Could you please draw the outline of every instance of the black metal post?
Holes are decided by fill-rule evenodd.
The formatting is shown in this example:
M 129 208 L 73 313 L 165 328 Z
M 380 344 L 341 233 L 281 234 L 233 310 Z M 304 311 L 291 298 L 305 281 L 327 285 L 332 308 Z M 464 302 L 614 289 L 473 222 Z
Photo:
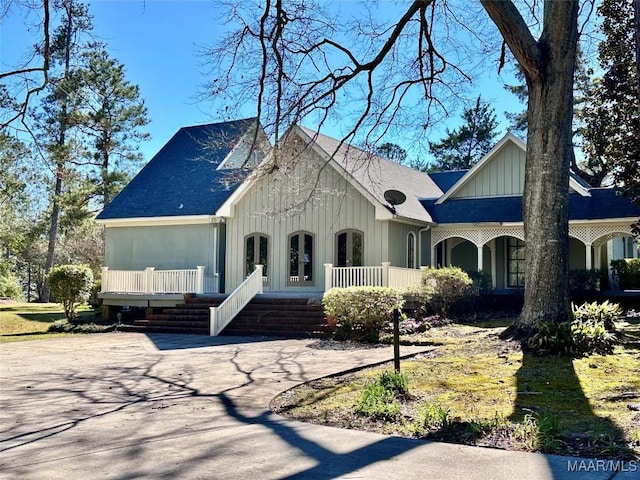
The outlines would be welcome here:
M 399 342 L 399 325 L 400 313 L 399 309 L 395 309 L 393 319 L 393 333 L 394 355 L 394 368 L 397 373 L 401 372 L 400 371 L 400 365 Z

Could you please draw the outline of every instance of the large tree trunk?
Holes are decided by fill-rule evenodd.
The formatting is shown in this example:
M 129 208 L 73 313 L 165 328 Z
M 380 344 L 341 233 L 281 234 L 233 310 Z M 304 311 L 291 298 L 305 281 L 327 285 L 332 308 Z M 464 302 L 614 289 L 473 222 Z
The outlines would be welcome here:
M 569 319 L 568 280 L 568 197 L 569 169 L 572 145 L 573 85 L 578 35 L 577 24 L 578 4 L 577 0 L 561 1 L 546 0 L 544 6 L 543 31 L 538 41 L 534 40 L 522 18 L 512 2 L 483 0 L 483 5 L 500 30 L 515 57 L 523 68 L 528 88 L 528 133 L 523 204 L 526 252 L 525 257 L 525 295 L 522 313 L 510 333 L 513 337 L 525 339 L 533 334 L 539 321 L 565 321 Z

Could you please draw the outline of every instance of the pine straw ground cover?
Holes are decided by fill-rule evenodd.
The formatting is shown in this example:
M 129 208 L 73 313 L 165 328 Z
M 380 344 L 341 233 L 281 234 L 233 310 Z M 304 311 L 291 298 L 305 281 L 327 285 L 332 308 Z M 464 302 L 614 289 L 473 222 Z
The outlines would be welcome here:
M 434 345 L 433 350 L 402 362 L 401 369 L 409 384 L 408 394 L 397 394 L 392 401 L 398 404 L 397 414 L 371 416 L 355 413 L 365 387 L 393 366 L 389 365 L 364 370 L 346 375 L 319 379 L 285 392 L 272 401 L 272 410 L 286 417 L 322 424 L 402 436 L 508 449 L 602 458 L 632 459 L 640 457 L 640 316 L 627 317 L 618 327 L 623 336 L 613 355 L 596 355 L 575 359 L 564 357 L 535 357 L 523 353 L 518 343 L 501 340 L 497 335 L 504 329 L 505 321 L 470 325 L 452 324 L 430 329 L 418 338 L 406 339 Z M 332 342 L 325 342 L 322 348 L 331 348 Z M 345 348 L 335 341 L 336 348 Z

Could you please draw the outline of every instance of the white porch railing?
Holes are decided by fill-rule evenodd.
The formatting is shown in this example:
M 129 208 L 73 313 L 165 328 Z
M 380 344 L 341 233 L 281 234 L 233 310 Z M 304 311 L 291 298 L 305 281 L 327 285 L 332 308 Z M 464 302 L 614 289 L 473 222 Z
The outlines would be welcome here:
M 147 267 L 144 271 L 126 270 L 112 270 L 107 267 L 102 267 L 102 292 L 144 294 L 169 293 L 212 293 L 217 292 L 218 276 L 204 276 L 205 266 L 199 266 L 194 269 L 157 270 L 153 267 Z
M 390 266 L 390 262 L 382 262 L 381 266 L 338 267 L 334 267 L 333 264 L 324 264 L 325 268 L 325 291 L 334 288 L 346 288 L 354 286 L 387 286 L 402 289 L 419 285 L 421 278 L 421 270 Z
M 217 336 L 231 321 L 251 300 L 255 295 L 263 293 L 263 286 L 262 265 L 255 265 L 255 270 L 217 307 L 210 307 L 210 336 Z
M 400 289 L 405 289 L 409 287 L 417 286 L 420 284 L 422 276 L 422 269 L 414 269 L 398 267 L 391 267 L 390 265 L 388 273 L 388 280 L 389 278 L 388 286 Z

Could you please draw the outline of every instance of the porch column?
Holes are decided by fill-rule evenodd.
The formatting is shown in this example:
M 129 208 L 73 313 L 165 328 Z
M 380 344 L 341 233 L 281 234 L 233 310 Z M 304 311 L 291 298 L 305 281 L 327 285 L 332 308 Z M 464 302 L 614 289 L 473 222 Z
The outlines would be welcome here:
M 452 252 L 453 247 L 452 243 L 454 243 L 447 240 L 445 240 L 445 246 L 446 254 L 444 259 L 443 260 L 443 267 L 447 268 L 445 267 L 451 266 Z
M 585 246 L 585 254 L 586 252 L 585 259 L 585 267 L 588 271 L 589 270 L 593 268 L 592 257 L 592 244 L 590 243 L 586 243 Z
M 481 272 L 483 269 L 483 245 L 479 245 L 481 246 L 477 246 L 478 257 L 477 262 L 478 268 L 478 272 Z
M 497 284 L 496 283 L 497 264 L 496 263 L 496 241 L 494 238 L 489 244 L 490 251 L 491 255 L 491 268 L 492 284 L 492 288 L 495 289 Z
M 333 264 L 329 263 L 325 263 L 324 265 L 325 271 L 325 285 L 324 290 L 325 292 L 331 289 L 332 287 L 332 276 Z
M 599 246 L 594 248 L 595 254 L 595 260 L 594 264 L 596 269 L 600 269 L 601 267 L 601 257 L 602 245 Z
M 219 233 L 220 229 L 218 228 L 218 224 L 212 224 L 213 232 L 213 247 L 212 245 L 213 252 L 213 260 L 212 265 L 213 269 L 212 273 L 214 276 L 219 274 L 218 261 L 219 251 L 218 253 L 219 247 Z M 219 283 L 219 275 L 218 278 L 217 294 L 221 291 L 221 286 Z
M 431 255 L 430 264 L 432 268 L 435 268 L 436 266 L 437 254 L 437 244 L 431 246 Z

